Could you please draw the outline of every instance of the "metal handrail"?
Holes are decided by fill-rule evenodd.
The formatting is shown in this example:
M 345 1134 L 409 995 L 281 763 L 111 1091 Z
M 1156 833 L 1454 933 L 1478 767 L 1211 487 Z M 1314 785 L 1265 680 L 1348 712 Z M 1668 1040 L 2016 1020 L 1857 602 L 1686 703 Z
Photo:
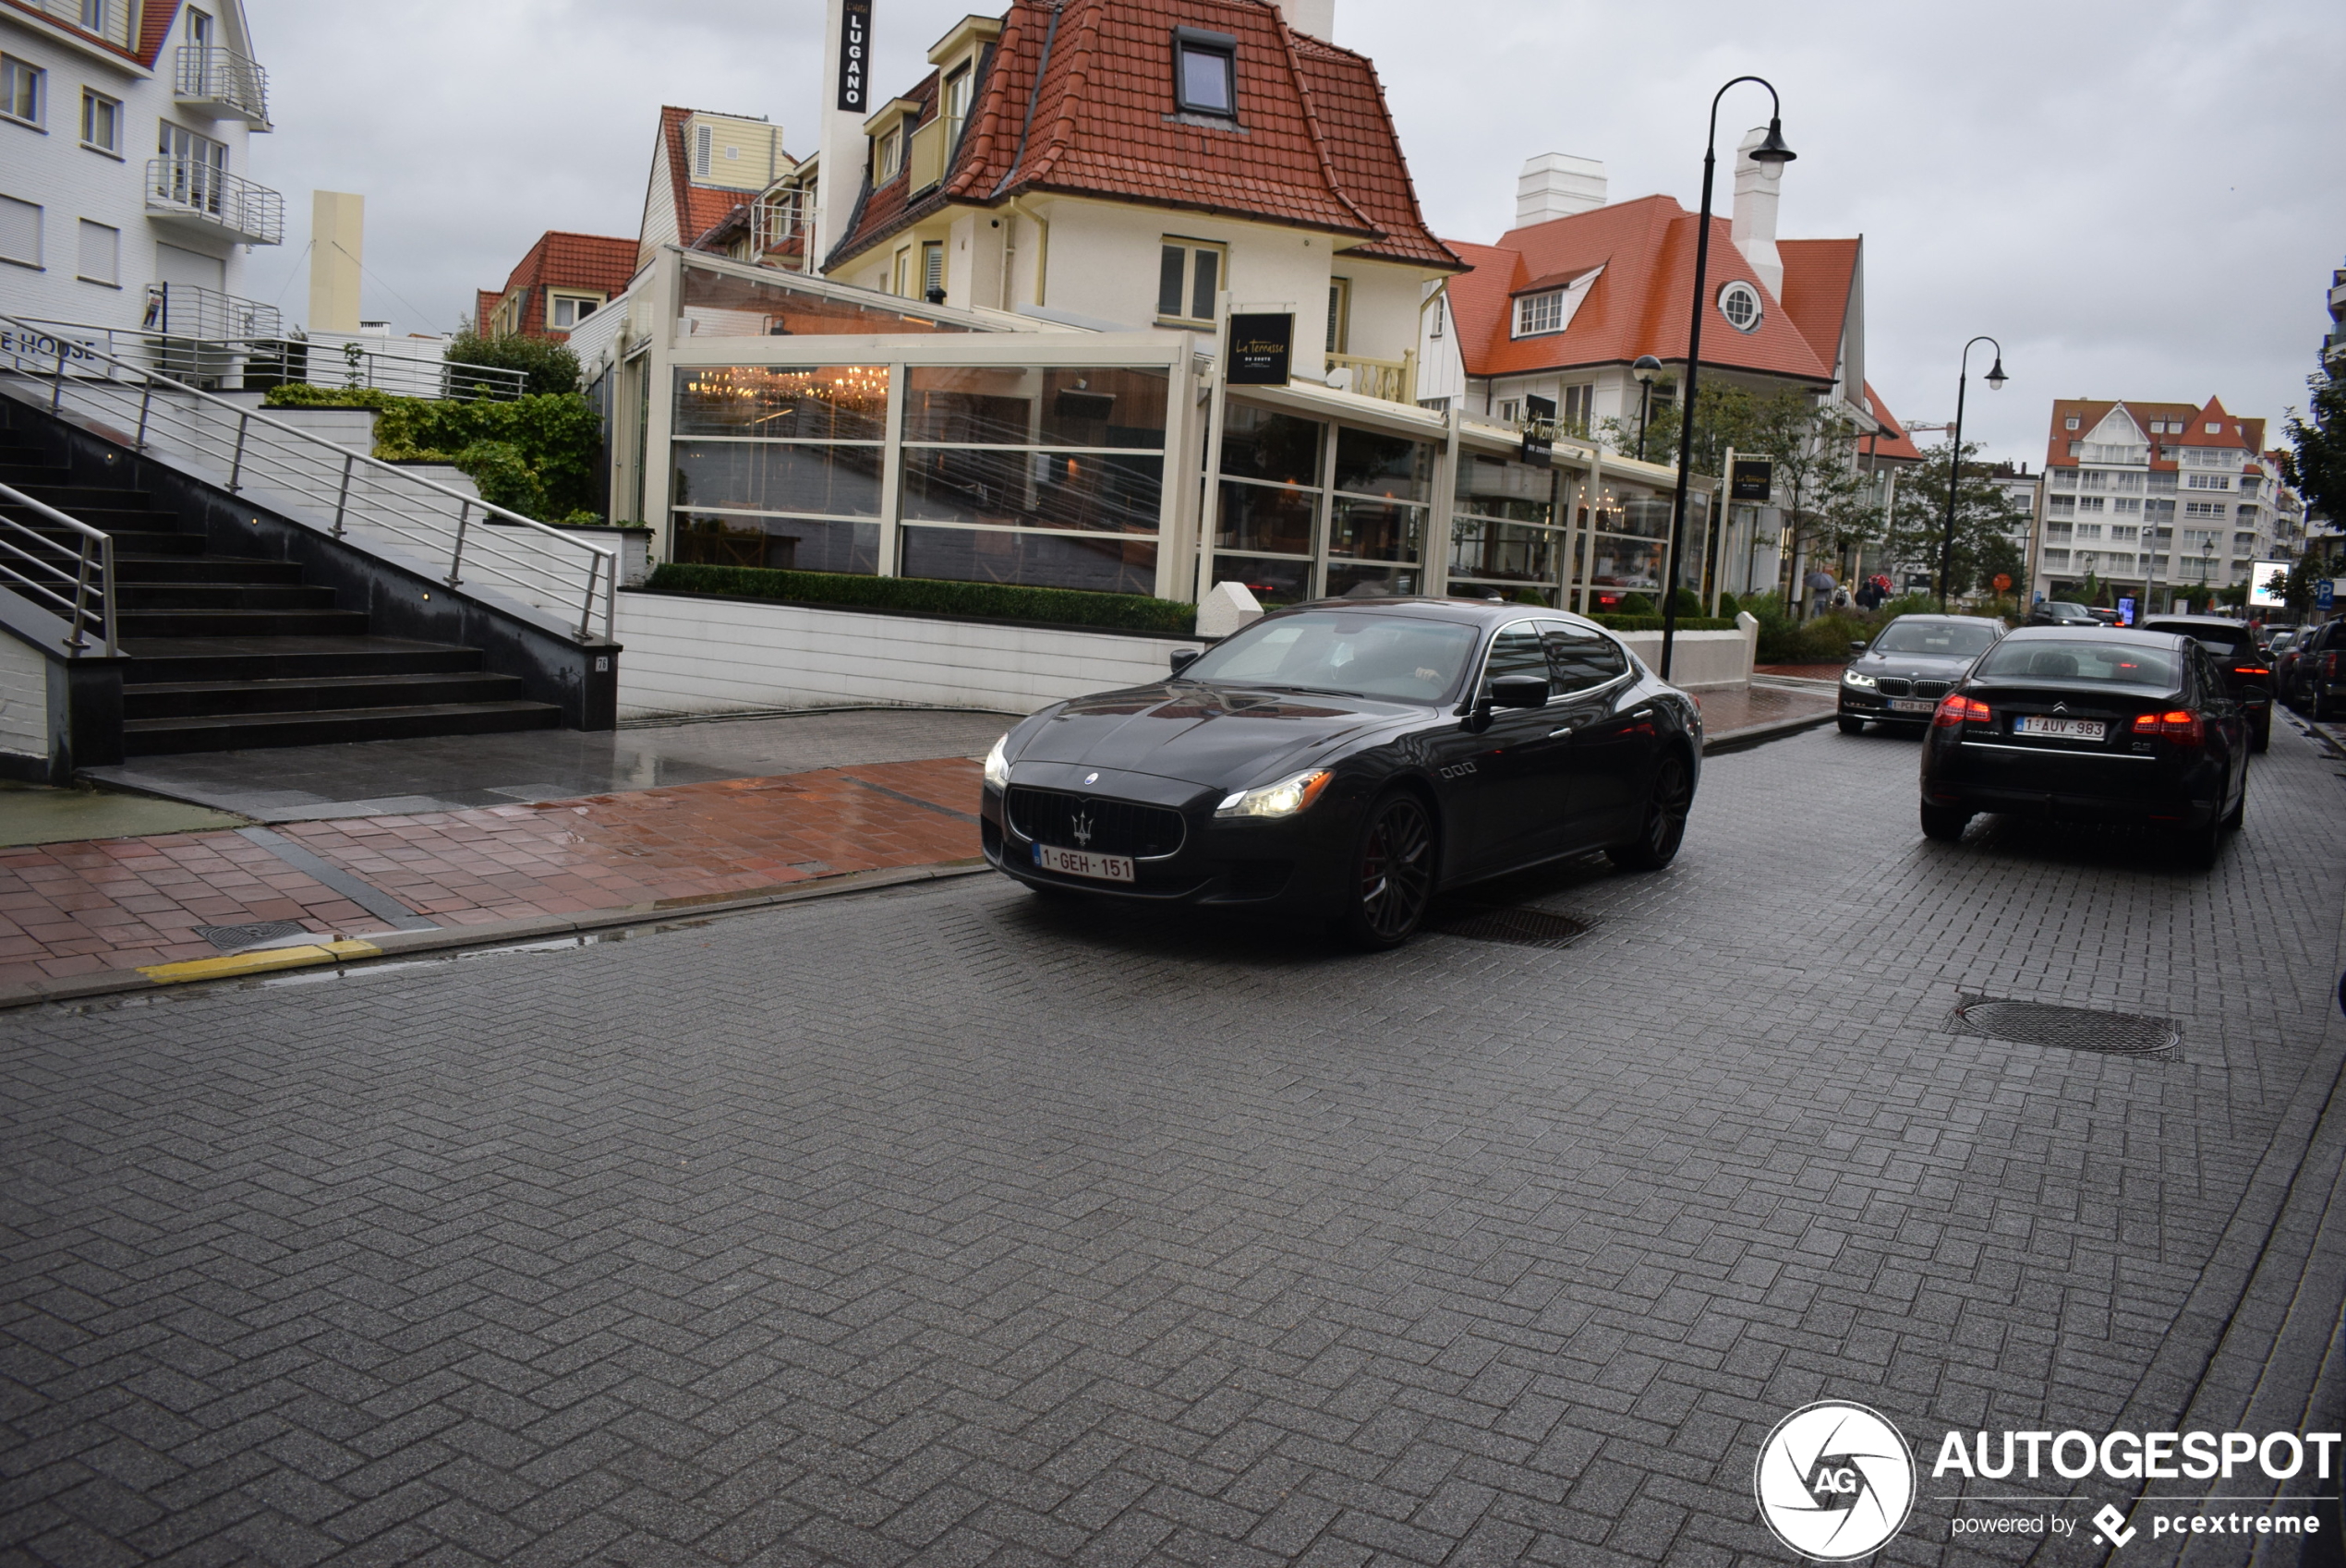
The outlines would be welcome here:
M 147 160 L 145 205 L 149 211 L 194 216 L 242 236 L 249 243 L 274 245 L 283 242 L 284 198 L 280 192 L 227 171 L 200 157 L 160 156 Z
M 373 351 L 361 337 L 337 334 L 326 337 L 177 331 L 168 320 L 134 329 L 35 317 L 15 319 L 51 334 L 71 334 L 83 344 L 99 342 L 121 361 L 167 376 L 189 360 L 200 366 L 216 356 L 223 373 L 280 384 L 292 382 L 333 390 L 362 388 L 429 400 L 456 400 L 460 386 L 466 396 L 503 402 L 527 395 L 527 372 L 447 359 L 421 359 Z
M 76 656 L 90 648 L 87 630 L 94 624 L 107 657 L 118 655 L 115 605 L 115 542 L 111 536 L 5 484 L 0 484 L 0 503 L 29 510 L 74 536 L 79 543 L 78 569 L 70 573 L 55 561 L 23 549 L 15 540 L 18 536 L 54 554 L 67 549 L 9 515 L 0 512 L 0 579 L 18 592 L 47 602 L 67 619 L 73 634 L 66 645 Z M 71 590 L 70 597 L 27 574 L 27 567 L 44 573 Z M 8 556 L 25 563 L 20 568 Z
M 263 475 L 272 488 L 333 509 L 332 537 L 343 539 L 352 526 L 382 530 L 404 547 L 431 554 L 446 549 L 446 586 L 462 587 L 468 573 L 515 591 L 527 603 L 538 594 L 564 599 L 580 589 L 574 573 L 586 569 L 574 636 L 590 641 L 599 602 L 602 640 L 610 640 L 614 620 L 619 552 L 348 448 L 82 344 L 34 332 L 30 346 L 19 336 L 0 344 L 0 353 L 47 380 L 50 407 L 62 412 L 71 388 L 76 404 L 103 418 L 138 424 L 133 442 L 140 452 L 160 444 L 160 433 L 175 429 L 183 449 L 224 464 L 229 491 L 239 492 L 248 474 Z M 510 549 L 515 528 L 553 561 L 529 558 Z M 45 341 L 54 364 L 45 370 L 24 350 Z M 512 525 L 503 531 L 471 527 L 475 514 Z M 173 406 L 180 403 L 211 414 L 212 428 Z M 0 325 L 29 332 L 32 323 L 0 313 Z M 363 472 L 369 486 L 354 497 L 351 480 Z M 103 389 L 122 389 L 121 407 L 109 402 Z M 234 440 L 224 439 L 227 422 L 233 421 Z
M 175 50 L 174 91 L 176 98 L 223 103 L 266 123 L 266 72 L 258 63 L 230 48 L 185 43 Z

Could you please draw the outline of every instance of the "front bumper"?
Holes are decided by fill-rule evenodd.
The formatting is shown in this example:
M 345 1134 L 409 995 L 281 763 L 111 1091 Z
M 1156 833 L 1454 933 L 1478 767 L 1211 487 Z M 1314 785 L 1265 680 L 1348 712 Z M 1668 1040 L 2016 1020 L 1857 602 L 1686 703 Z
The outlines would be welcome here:
M 1872 690 L 1850 687 L 1844 683 L 1840 687 L 1838 712 L 1840 717 L 1874 722 L 1902 724 L 1922 727 L 1929 726 L 1937 706 L 1937 699 L 1910 698 L 1890 699 Z M 1917 711 L 1897 711 L 1891 706 L 1893 700 L 1923 703 L 1924 706 Z
M 1342 910 L 1344 892 L 1340 873 L 1361 804 L 1338 781 L 1295 818 L 1215 818 L 1213 812 L 1227 791 L 1149 776 L 1038 762 L 1015 766 L 1012 788 L 1052 790 L 1101 802 L 1122 802 L 1179 812 L 1186 828 L 1179 848 L 1170 854 L 1133 858 L 1135 879 L 1130 883 L 1060 874 L 1034 863 L 1034 842 L 1011 821 L 1003 792 L 989 785 L 981 791 L 981 850 L 994 869 L 1030 886 L 1065 889 L 1144 904 L 1204 906 L 1324 919 Z

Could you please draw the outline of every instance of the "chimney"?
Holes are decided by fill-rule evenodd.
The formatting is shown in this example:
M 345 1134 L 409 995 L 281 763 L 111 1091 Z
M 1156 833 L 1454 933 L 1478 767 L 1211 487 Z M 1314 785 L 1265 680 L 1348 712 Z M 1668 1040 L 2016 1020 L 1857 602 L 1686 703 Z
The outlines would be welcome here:
M 1521 228 L 1602 207 L 1607 203 L 1607 180 L 1602 161 L 1551 151 L 1528 160 L 1518 179 L 1515 227 Z
M 1782 163 L 1758 163 L 1749 157 L 1750 150 L 1760 145 L 1767 134 L 1764 127 L 1752 129 L 1739 145 L 1735 170 L 1735 190 L 1731 233 L 1734 242 L 1770 295 L 1781 298 L 1784 271 L 1776 240 Z
M 1333 19 L 1335 0 L 1277 0 L 1287 26 L 1294 31 L 1326 42 L 1333 42 Z
M 819 276 L 822 259 L 841 238 L 861 192 L 869 149 L 862 127 L 877 103 L 871 78 L 872 0 L 827 0 L 815 224 L 806 255 L 807 271 Z
M 308 330 L 352 334 L 360 331 L 360 294 L 365 199 L 358 194 L 314 190 Z

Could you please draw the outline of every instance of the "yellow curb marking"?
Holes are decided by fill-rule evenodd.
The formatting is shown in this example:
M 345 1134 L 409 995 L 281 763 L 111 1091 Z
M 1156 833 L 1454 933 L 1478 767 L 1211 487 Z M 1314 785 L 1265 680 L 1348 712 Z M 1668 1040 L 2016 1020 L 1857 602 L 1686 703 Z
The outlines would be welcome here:
M 369 941 L 348 939 L 246 952 L 139 968 L 137 971 L 159 985 L 222 978 L 379 956 L 382 949 Z

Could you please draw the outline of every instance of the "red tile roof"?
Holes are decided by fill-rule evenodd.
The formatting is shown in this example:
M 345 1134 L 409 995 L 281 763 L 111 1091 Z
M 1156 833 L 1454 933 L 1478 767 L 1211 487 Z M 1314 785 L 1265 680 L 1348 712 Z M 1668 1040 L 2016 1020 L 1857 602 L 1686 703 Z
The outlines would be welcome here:
M 660 142 L 671 184 L 680 243 L 688 246 L 725 218 L 732 208 L 745 201 L 743 192 L 695 187 L 690 180 L 691 163 L 684 145 L 683 126 L 695 111 L 688 108 L 663 105 L 660 111 Z
M 1881 426 L 1880 432 L 1867 440 L 1865 450 L 1869 456 L 1881 461 L 1920 463 L 1923 459 L 1911 436 L 1893 414 L 1868 381 L 1862 388 L 1868 410 Z
M 2084 441 L 2111 409 L 2122 405 L 2156 448 L 2192 447 L 2236 448 L 2252 456 L 2261 450 L 2266 423 L 2263 418 L 2239 419 L 2225 410 L 2219 398 L 2212 398 L 2205 404 L 2090 399 L 2056 400 L 2052 407 L 2046 463 L 2048 466 L 2075 466 L 2080 460 L 2069 453 L 2069 443 Z M 2174 460 L 2154 453 L 2153 468 L 2175 468 Z M 2074 416 L 2079 422 L 2076 429 L 2068 429 L 2066 421 Z M 2162 432 L 2149 429 L 2154 422 L 2167 427 Z
M 1363 56 L 1292 32 L 1270 0 L 1065 0 L 1046 66 L 1041 59 L 1052 13 L 1041 0 L 1017 0 L 1006 15 L 953 163 L 938 190 L 907 205 L 902 175 L 871 191 L 832 259 L 851 258 L 948 202 L 993 204 L 1024 191 L 1052 191 L 1215 213 L 1312 229 L 1360 241 L 1350 252 L 1451 271 L 1458 260 L 1425 226 L 1373 65 Z M 1173 30 L 1183 25 L 1235 37 L 1239 113 L 1235 129 L 1179 112 L 1173 94 Z M 923 122 L 934 115 L 934 77 L 921 84 Z
M 1862 240 L 1855 238 L 1778 240 L 1777 247 L 1784 269 L 1782 306 L 1827 369 L 1838 368 L 1846 317 L 1856 285 Z
M 639 242 L 630 238 L 548 230 L 524 256 L 500 291 L 478 290 L 476 325 L 483 331 L 504 300 L 519 290 L 552 287 L 592 290 L 611 297 L 627 288 L 635 273 Z M 524 335 L 566 337 L 566 332 L 546 327 L 544 309 L 523 309 L 521 331 Z
M 46 10 L 32 0 L 0 0 L 0 4 L 40 18 L 42 21 L 117 55 L 132 59 L 146 68 L 154 69 L 167 33 L 177 14 L 182 0 L 147 0 L 140 13 L 140 32 L 135 47 L 127 50 L 112 41 Z
M 1468 374 L 1481 378 L 1626 362 L 1649 352 L 1667 363 L 1685 361 L 1689 295 L 1692 287 L 1697 219 L 1666 196 L 1652 196 L 1511 230 L 1493 247 L 1447 242 L 1476 269 L 1448 285 L 1459 347 Z M 1717 315 L 1704 321 L 1703 364 L 1828 383 L 1833 371 L 1732 243 L 1729 219 L 1713 216 L 1706 291 L 1713 300 L 1728 281 L 1744 279 L 1763 297 L 1762 318 L 1754 332 L 1740 332 Z M 1603 267 L 1564 332 L 1517 339 L 1508 297 L 1536 279 L 1573 277 Z M 1822 308 L 1810 301 L 1812 320 Z

